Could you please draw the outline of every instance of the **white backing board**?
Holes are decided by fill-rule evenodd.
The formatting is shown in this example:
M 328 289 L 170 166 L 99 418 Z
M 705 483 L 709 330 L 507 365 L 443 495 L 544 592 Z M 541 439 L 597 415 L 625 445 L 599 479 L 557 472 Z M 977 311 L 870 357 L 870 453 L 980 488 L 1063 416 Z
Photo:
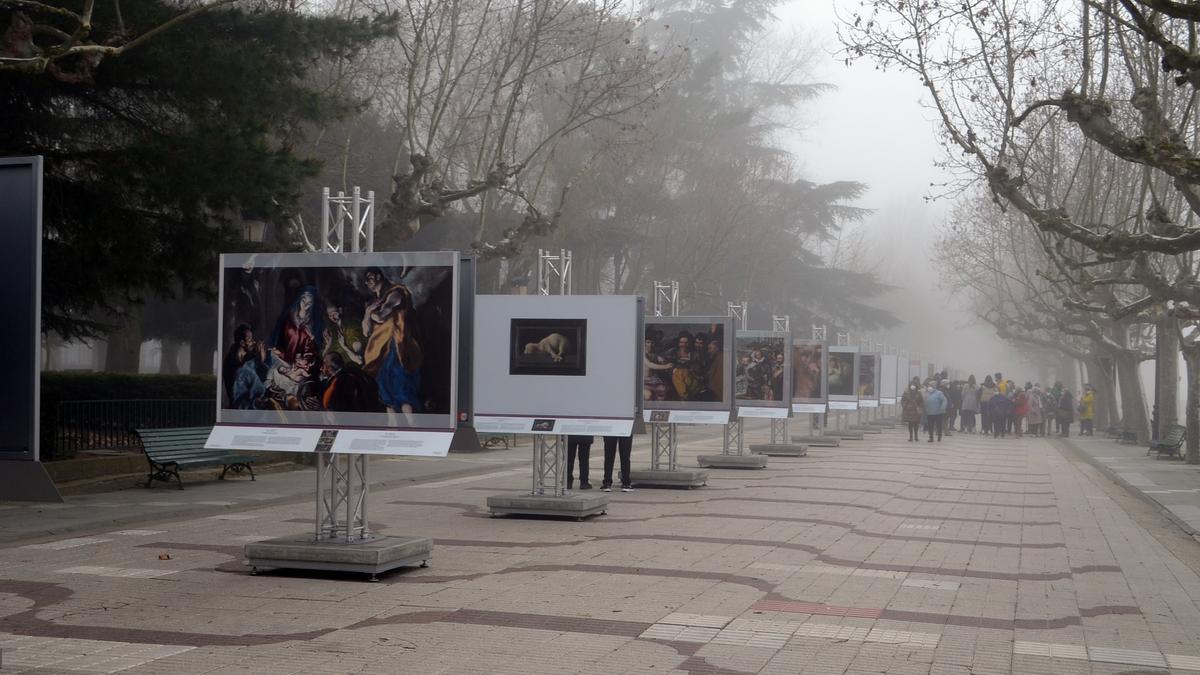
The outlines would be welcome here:
M 640 354 L 638 297 L 634 296 L 548 296 L 482 295 L 476 297 L 474 333 L 474 409 L 477 420 L 481 417 L 510 418 L 604 418 L 632 420 L 636 417 L 638 393 L 637 367 Z M 583 374 L 520 374 L 524 346 L 513 342 L 515 333 L 525 320 L 544 320 L 548 327 L 557 322 L 584 321 L 582 365 Z M 542 373 L 555 373 L 554 364 L 541 364 Z M 564 366 L 572 357 L 568 351 L 562 372 L 570 372 Z

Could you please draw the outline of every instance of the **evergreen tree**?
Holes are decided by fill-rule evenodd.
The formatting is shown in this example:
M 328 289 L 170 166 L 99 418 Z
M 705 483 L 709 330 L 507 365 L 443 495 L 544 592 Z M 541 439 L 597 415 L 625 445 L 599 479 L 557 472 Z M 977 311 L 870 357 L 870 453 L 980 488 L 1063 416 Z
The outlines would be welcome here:
M 317 172 L 318 162 L 297 149 L 305 128 L 352 113 L 356 104 L 310 83 L 321 66 L 350 56 L 394 27 L 391 17 L 349 20 L 305 16 L 264 9 L 219 8 L 200 13 L 128 51 L 91 63 L 58 63 L 58 72 L 86 73 L 86 77 L 63 77 L 1 69 L 0 154 L 45 156 L 43 328 L 69 338 L 96 335 L 119 323 L 122 314 L 151 293 L 167 298 L 180 293 L 212 298 L 217 274 L 216 257 L 221 251 L 245 249 L 240 228 L 243 216 L 278 222 L 295 208 L 303 182 Z M 120 6 L 121 14 L 95 9 L 90 36 L 97 44 L 119 41 L 124 34 L 143 34 L 184 12 L 175 2 L 141 0 Z M 0 27 L 26 20 L 13 3 L 0 0 Z M 68 2 L 49 0 L 47 6 L 67 8 Z M 37 17 L 53 29 L 54 17 Z

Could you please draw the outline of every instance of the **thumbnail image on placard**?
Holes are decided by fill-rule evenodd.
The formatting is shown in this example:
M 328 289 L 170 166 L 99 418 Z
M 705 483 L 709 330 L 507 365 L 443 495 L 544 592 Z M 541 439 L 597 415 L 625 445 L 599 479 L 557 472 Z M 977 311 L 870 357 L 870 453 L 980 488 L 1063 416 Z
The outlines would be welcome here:
M 664 401 L 719 402 L 724 401 L 725 353 L 724 325 L 714 323 L 658 323 L 648 318 L 645 326 L 643 364 L 643 400 L 651 402 Z
M 586 374 L 587 319 L 535 319 L 515 318 L 511 320 L 509 354 L 509 375 L 539 375 L 582 376 Z

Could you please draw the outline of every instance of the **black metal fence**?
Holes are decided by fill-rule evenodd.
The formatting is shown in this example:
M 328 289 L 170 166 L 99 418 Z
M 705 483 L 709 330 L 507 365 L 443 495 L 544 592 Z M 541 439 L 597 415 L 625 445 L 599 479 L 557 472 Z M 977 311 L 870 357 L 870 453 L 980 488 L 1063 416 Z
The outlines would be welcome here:
M 54 423 L 53 452 L 49 458 L 43 450 L 43 459 L 59 459 L 75 456 L 79 451 L 135 449 L 139 447 L 134 428 L 162 428 L 212 425 L 215 421 L 215 401 L 211 399 L 124 399 L 119 400 L 62 401 L 57 405 L 57 418 Z

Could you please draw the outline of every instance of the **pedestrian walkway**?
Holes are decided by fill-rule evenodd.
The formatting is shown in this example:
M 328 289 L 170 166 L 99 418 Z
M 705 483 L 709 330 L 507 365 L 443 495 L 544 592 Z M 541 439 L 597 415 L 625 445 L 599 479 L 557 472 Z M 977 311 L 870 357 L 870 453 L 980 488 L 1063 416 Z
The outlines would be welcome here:
M 956 433 L 941 443 L 906 443 L 900 430 L 831 448 L 812 448 L 805 458 L 772 458 L 764 471 L 713 470 L 707 488 L 613 493 L 608 515 L 582 522 L 486 517 L 488 494 L 528 489 L 527 449 L 443 461 L 500 459 L 494 466 L 391 484 L 372 491 L 371 520 L 383 533 L 429 535 L 436 541 L 431 567 L 388 574 L 376 585 L 351 576 L 315 577 L 294 572 L 250 576 L 240 557 L 244 542 L 306 531 L 312 520 L 312 503 L 240 504 L 217 513 L 12 543 L 0 548 L 0 644 L 5 672 L 258 673 L 958 673 L 1101 673 L 1200 672 L 1200 545 L 1066 449 L 1044 439 L 994 439 Z M 682 435 L 681 463 L 719 448 L 721 435 L 691 428 Z M 645 437 L 637 438 L 635 464 L 648 463 Z
M 1156 454 L 1148 454 L 1145 445 L 1119 444 L 1114 440 L 1096 436 L 1073 436 L 1065 440 L 1085 459 L 1136 495 L 1155 506 L 1187 532 L 1194 535 L 1200 534 L 1200 465 L 1188 465 L 1177 459 L 1158 458 Z

